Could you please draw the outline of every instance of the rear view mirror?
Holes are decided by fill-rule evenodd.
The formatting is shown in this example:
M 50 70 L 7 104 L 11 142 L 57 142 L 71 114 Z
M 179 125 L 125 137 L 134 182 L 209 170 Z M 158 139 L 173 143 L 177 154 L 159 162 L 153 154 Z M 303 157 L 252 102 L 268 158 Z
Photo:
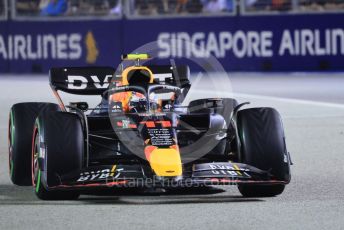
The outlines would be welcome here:
M 71 102 L 70 104 L 70 108 L 71 107 L 77 108 L 85 112 L 86 111 L 88 110 L 89 106 L 87 102 Z

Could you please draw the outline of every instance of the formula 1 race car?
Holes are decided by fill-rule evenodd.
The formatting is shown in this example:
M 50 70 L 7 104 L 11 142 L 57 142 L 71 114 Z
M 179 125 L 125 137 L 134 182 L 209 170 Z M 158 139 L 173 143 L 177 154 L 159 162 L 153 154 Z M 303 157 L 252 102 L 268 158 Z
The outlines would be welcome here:
M 188 66 L 155 65 L 147 66 L 140 65 L 140 61 L 150 58 L 145 54 L 130 54 L 122 56 L 123 62 L 130 61 L 136 63 L 126 67 L 122 64 L 117 71 L 110 67 L 79 67 L 51 68 L 50 73 L 50 84 L 59 104 L 45 103 L 21 103 L 13 105 L 10 112 L 8 137 L 9 141 L 9 166 L 11 179 L 14 184 L 24 186 L 33 185 L 37 197 L 44 200 L 57 199 L 77 199 L 81 193 L 88 189 L 139 187 L 163 188 L 176 187 L 189 187 L 233 184 L 238 186 L 240 193 L 247 197 L 268 197 L 281 194 L 290 180 L 290 157 L 286 147 L 283 127 L 279 113 L 274 108 L 257 108 L 241 109 L 244 104 L 238 104 L 236 100 L 231 98 L 206 98 L 193 100 L 186 107 L 183 102 L 191 86 Z M 84 95 L 98 95 L 102 97 L 100 105 L 90 109 L 87 102 L 73 102 L 66 106 L 60 96 L 59 91 L 71 94 Z

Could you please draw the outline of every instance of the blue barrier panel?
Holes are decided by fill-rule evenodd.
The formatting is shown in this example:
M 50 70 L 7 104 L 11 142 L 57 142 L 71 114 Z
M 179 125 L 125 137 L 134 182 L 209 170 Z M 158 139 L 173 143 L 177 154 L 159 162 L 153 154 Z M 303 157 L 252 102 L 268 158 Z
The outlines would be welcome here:
M 126 53 L 145 43 L 158 40 L 159 51 L 158 56 L 163 57 L 198 56 L 206 59 L 210 53 L 218 58 L 227 70 L 252 70 L 256 71 L 267 70 L 285 71 L 334 70 L 344 70 L 344 23 L 344 14 L 316 14 L 312 15 L 246 16 L 211 18 L 188 18 L 153 20 L 126 20 L 124 26 L 124 46 Z M 174 38 L 178 41 L 173 42 Z
M 9 28 L 9 24 L 3 21 L 0 21 L 0 72 L 10 72 L 9 66 L 9 62 L 7 60 L 7 54 L 6 49 L 7 47 L 4 40 L 7 36 Z
M 47 72 L 52 66 L 74 66 L 97 65 L 109 65 L 114 66 L 118 64 L 121 52 L 121 21 L 116 20 L 110 21 L 55 21 L 39 22 L 11 21 L 6 23 L 10 29 L 4 36 L 1 32 L 0 43 L 0 47 L 2 39 L 6 50 L 0 54 L 0 63 L 8 62 L 10 72 Z M 5 72 L 1 67 L 1 72 Z
M 110 65 L 115 67 L 119 63 L 121 54 L 130 52 L 147 43 L 156 41 L 158 49 L 156 53 L 159 58 L 174 58 L 178 60 L 181 56 L 186 57 L 208 58 L 210 54 L 215 56 L 227 70 L 261 71 L 263 70 L 282 71 L 344 70 L 344 14 L 315 14 L 311 15 L 240 16 L 214 17 L 203 18 L 199 17 L 132 20 L 125 19 L 119 20 L 54 21 L 39 22 L 35 21 L 14 21 L 0 22 L 0 72 L 47 72 L 50 67 L 58 66 Z

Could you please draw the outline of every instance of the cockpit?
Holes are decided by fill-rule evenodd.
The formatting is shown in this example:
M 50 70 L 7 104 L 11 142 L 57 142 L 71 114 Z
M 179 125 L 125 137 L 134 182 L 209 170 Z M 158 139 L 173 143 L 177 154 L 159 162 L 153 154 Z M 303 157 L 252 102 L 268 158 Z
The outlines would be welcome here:
M 152 70 L 157 67 L 141 66 L 139 63 L 143 55 L 134 55 L 129 58 L 135 60 L 135 65 L 124 68 L 121 72 L 119 79 L 109 91 L 109 99 L 110 113 L 120 112 L 129 113 L 166 112 L 171 110 L 175 105 L 180 103 L 180 101 L 183 89 L 175 85 L 170 84 L 164 79 L 162 80 L 158 77 L 162 74 L 154 74 Z

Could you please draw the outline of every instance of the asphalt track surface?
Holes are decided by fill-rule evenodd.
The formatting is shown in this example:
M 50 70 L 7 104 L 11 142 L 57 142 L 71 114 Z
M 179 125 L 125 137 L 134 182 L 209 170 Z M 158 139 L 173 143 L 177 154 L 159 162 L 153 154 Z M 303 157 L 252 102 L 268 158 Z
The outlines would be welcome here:
M 237 74 L 231 74 L 232 87 L 236 97 L 240 102 L 251 101 L 251 106 L 268 106 L 277 108 L 281 113 L 286 132 L 288 149 L 294 163 L 292 167 L 292 180 L 282 195 L 272 198 L 260 198 L 248 199 L 242 198 L 235 186 L 219 187 L 203 191 L 177 191 L 173 194 L 132 192 L 127 194 L 120 192 L 99 196 L 82 195 L 78 201 L 41 201 L 36 198 L 31 187 L 18 187 L 11 184 L 8 174 L 7 137 L 7 128 L 8 112 L 12 104 L 25 101 L 54 101 L 46 77 L 28 76 L 17 77 L 6 75 L 0 75 L 0 229 L 147 229 L 307 229 L 344 229 L 344 74 L 307 74 L 303 73 L 285 74 Z M 208 96 L 207 90 L 212 93 L 217 90 L 207 84 L 200 83 L 198 96 Z

